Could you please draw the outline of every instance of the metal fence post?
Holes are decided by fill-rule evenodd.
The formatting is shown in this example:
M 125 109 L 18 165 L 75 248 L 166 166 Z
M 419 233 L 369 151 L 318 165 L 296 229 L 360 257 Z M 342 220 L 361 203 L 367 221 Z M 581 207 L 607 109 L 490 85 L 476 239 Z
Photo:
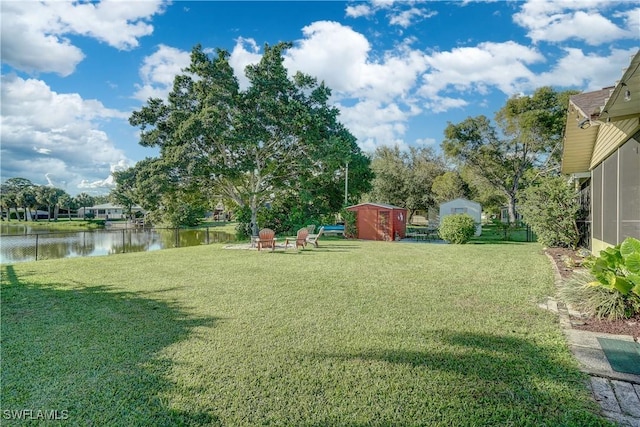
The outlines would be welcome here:
M 209 233 L 209 227 L 207 227 L 206 230 L 206 244 L 208 245 L 210 244 Z
M 125 229 L 123 229 L 122 232 L 122 240 L 123 246 L 122 253 L 124 253 L 126 252 L 125 233 Z
M 38 259 L 38 252 L 39 238 L 39 234 L 36 234 L 35 257 L 35 261 L 39 260 Z

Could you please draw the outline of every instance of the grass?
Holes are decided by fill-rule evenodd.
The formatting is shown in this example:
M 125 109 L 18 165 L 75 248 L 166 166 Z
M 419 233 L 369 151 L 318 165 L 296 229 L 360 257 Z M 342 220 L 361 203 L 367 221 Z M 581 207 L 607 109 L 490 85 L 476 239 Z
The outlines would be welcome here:
M 367 242 L 331 239 L 315 250 L 263 252 L 224 249 L 216 245 L 98 257 L 2 265 L 2 409 L 66 410 L 69 425 L 146 426 L 150 425 L 415 426 L 486 426 L 576 426 L 605 425 L 586 387 L 586 379 L 571 356 L 554 315 L 537 308 L 536 301 L 554 291 L 551 268 L 539 245 L 520 243 L 452 245 Z

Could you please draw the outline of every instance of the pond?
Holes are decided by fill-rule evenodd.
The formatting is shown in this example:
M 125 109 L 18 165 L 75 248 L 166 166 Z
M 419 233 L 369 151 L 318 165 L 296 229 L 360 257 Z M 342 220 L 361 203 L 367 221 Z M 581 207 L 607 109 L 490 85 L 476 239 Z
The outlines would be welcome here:
M 9 263 L 38 260 L 88 256 L 99 256 L 120 253 L 150 251 L 171 248 L 193 246 L 214 243 L 231 242 L 235 241 L 235 235 L 224 232 L 216 231 L 215 227 L 196 229 L 124 228 L 92 230 L 68 231 L 51 230 L 43 227 L 33 227 L 22 225 L 1 224 L 0 229 L 0 263 Z

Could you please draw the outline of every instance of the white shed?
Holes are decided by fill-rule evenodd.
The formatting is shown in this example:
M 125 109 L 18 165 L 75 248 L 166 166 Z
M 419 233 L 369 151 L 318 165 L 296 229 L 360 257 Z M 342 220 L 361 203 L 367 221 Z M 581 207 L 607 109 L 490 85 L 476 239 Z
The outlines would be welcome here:
M 481 217 L 482 211 L 481 206 L 479 203 L 463 198 L 459 198 L 440 204 L 440 222 L 446 215 L 467 213 L 471 216 L 477 224 L 475 236 L 481 236 Z

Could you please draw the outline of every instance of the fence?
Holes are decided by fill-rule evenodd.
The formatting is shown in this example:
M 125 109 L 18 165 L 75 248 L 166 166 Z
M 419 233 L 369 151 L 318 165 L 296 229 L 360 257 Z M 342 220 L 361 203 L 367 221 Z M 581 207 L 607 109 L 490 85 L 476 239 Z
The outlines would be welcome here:
M 0 262 L 4 263 L 73 257 L 106 255 L 118 253 L 137 252 L 190 246 L 205 245 L 213 243 L 223 243 L 235 241 L 235 235 L 206 227 L 199 229 L 159 228 L 138 228 L 106 229 L 96 230 L 29 233 L 14 235 L 3 235 L 0 244 Z

